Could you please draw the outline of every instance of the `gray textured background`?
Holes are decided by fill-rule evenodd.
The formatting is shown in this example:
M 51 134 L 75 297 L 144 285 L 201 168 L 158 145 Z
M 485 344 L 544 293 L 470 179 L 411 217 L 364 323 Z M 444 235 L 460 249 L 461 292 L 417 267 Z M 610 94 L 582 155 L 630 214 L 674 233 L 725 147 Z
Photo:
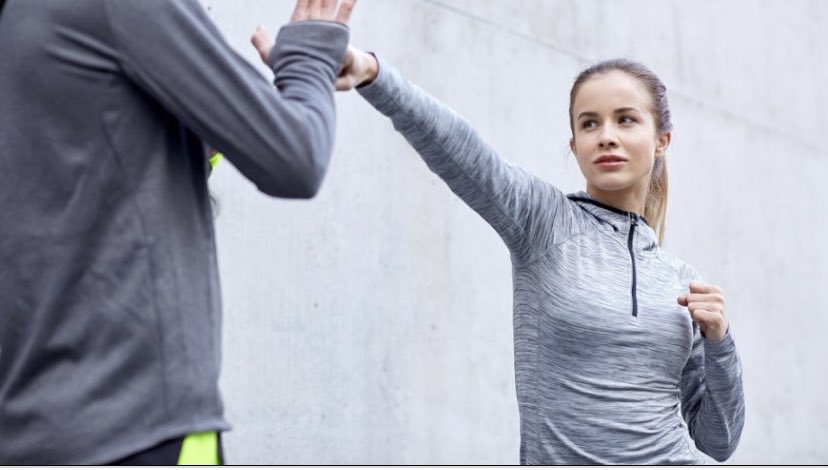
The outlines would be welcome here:
M 676 128 L 670 155 L 671 189 L 666 248 L 696 266 L 710 282 L 724 286 L 745 372 L 747 419 L 741 445 L 731 464 L 828 464 L 828 396 L 825 287 L 828 276 L 824 179 L 828 176 L 828 69 L 826 65 L 828 1 L 526 0 L 360 0 L 352 20 L 353 43 L 384 55 L 416 83 L 462 113 L 508 159 L 572 192 L 584 188 L 583 178 L 568 150 L 567 99 L 573 76 L 599 59 L 626 56 L 648 63 L 669 86 Z M 288 202 L 264 198 L 226 162 L 216 171 L 211 185 L 221 204 L 217 223 L 225 318 L 222 386 L 228 417 L 236 428 L 225 436 L 227 459 L 235 464 L 515 464 L 518 458 L 518 415 L 514 388 L 511 322 L 511 276 L 508 253 L 495 233 L 431 174 L 394 129 L 356 94 L 338 96 L 339 126 L 334 161 L 321 194 L 312 202 Z M 258 60 L 247 39 L 258 23 L 275 30 L 291 15 L 292 0 L 201 0 L 230 42 L 254 64 Z

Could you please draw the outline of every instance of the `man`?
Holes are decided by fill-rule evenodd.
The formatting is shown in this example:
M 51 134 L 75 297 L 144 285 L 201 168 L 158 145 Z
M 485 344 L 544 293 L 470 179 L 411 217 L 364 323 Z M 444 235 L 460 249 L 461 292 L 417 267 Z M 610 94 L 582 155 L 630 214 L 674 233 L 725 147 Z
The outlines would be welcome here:
M 335 125 L 334 82 L 348 42 L 347 21 L 356 0 L 298 0 L 292 22 L 282 29 L 267 59 L 275 74 L 275 87 L 265 80 L 226 43 L 197 0 L 5 0 L 0 17 L 0 311 L 0 464 L 137 464 L 216 463 L 220 449 L 218 433 L 227 429 L 218 388 L 221 322 L 214 230 L 206 181 L 209 170 L 204 142 L 209 142 L 265 194 L 289 198 L 313 198 L 325 174 L 332 151 Z

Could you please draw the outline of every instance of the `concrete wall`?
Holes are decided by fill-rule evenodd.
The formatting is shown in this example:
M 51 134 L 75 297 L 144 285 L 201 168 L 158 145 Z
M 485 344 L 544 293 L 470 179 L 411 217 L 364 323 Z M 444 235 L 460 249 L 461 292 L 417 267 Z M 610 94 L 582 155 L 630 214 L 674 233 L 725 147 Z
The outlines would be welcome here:
M 354 44 L 382 53 L 414 81 L 465 115 L 504 157 L 572 192 L 583 188 L 583 179 L 568 151 L 567 94 L 575 73 L 600 59 L 626 55 L 650 65 L 669 86 L 676 127 L 670 160 L 672 183 L 666 247 L 696 266 L 710 281 L 724 287 L 744 366 L 748 422 L 732 464 L 828 464 L 828 395 L 825 287 L 828 282 L 827 214 L 828 130 L 827 2 L 820 0 L 767 1 L 751 0 L 360 0 L 352 22 Z M 518 420 L 513 373 L 510 266 L 507 252 L 496 234 L 431 174 L 389 123 L 355 94 L 339 96 L 338 145 L 323 192 L 312 202 L 275 201 L 262 196 L 227 163 L 218 168 L 211 183 L 221 205 L 217 223 L 225 311 L 223 387 L 228 417 L 236 428 L 224 438 L 230 463 L 331 464 L 515 464 L 518 459 Z M 292 0 L 202 0 L 230 42 L 254 64 L 257 59 L 247 40 L 257 23 L 275 29 L 291 15 Z

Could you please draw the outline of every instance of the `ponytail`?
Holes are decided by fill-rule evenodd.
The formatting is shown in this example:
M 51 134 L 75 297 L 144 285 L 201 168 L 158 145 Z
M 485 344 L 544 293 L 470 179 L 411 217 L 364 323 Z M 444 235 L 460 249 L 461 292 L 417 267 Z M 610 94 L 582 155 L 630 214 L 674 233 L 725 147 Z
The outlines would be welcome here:
M 663 243 L 665 228 L 665 223 L 668 201 L 669 178 L 667 168 L 666 156 L 662 156 L 656 157 L 651 176 L 643 214 L 656 234 L 660 245 Z

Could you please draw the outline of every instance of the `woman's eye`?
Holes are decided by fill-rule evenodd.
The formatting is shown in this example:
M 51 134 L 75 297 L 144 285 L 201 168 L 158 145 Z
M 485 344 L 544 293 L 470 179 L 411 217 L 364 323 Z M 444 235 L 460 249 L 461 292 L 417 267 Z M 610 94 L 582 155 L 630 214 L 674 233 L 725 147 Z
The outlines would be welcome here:
M 632 124 L 636 122 L 637 122 L 635 118 L 628 116 L 624 116 L 619 119 L 620 124 Z
M 597 122 L 593 120 L 589 120 L 587 121 L 583 121 L 581 125 L 582 129 L 588 129 L 593 128 L 597 126 Z

